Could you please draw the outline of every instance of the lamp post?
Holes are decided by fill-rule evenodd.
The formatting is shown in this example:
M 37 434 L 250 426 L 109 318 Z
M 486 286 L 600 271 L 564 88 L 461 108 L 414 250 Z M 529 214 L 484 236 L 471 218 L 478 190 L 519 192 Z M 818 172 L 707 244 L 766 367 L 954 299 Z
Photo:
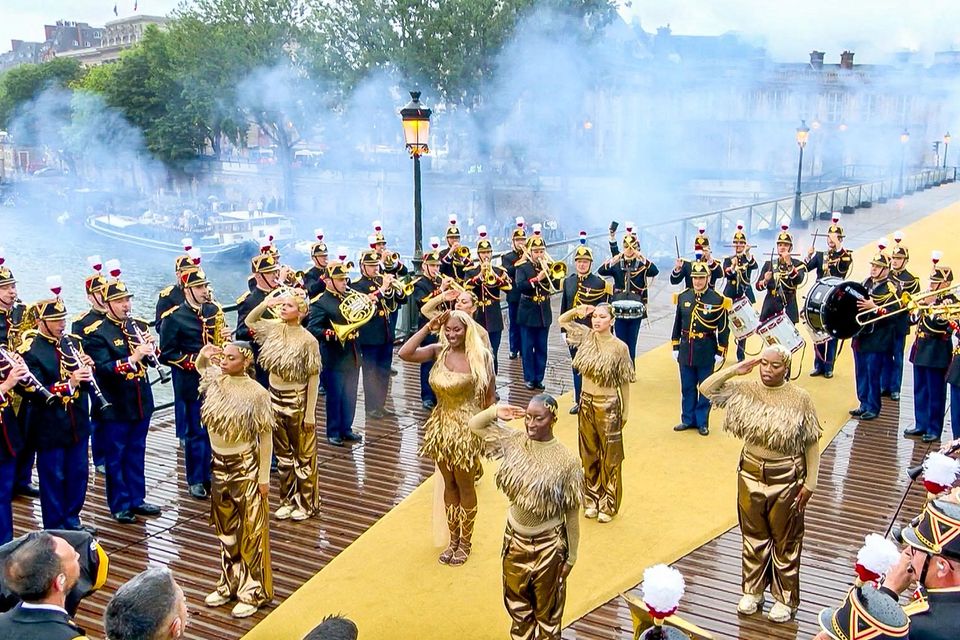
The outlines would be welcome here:
M 943 141 L 944 145 L 943 164 L 943 168 L 945 169 L 947 165 L 947 153 L 950 141 L 951 141 L 951 137 L 948 131 L 944 136 Z
M 905 149 L 910 137 L 909 131 L 905 128 L 900 136 L 901 146 L 901 153 L 900 166 L 899 181 L 898 196 L 903 196 L 904 192 L 904 173 L 905 153 Z
M 417 91 L 410 91 L 411 101 L 400 111 L 406 146 L 414 162 L 414 260 L 414 270 L 417 275 L 422 274 L 422 262 L 423 258 L 422 243 L 422 213 L 420 156 L 429 152 L 428 144 L 431 110 L 423 107 L 419 100 L 421 92 Z
M 796 139 L 799 149 L 799 154 L 797 178 L 793 214 L 792 223 L 799 226 L 801 211 L 801 185 L 803 162 L 803 152 L 809 137 L 810 128 L 806 126 L 805 120 L 801 120 L 801 126 L 796 129 Z

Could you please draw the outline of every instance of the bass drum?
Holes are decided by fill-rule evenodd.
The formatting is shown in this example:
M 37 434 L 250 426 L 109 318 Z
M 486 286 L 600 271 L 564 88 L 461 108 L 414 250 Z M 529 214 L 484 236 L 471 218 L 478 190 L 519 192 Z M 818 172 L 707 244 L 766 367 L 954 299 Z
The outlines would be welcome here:
M 868 293 L 863 285 L 854 281 L 845 281 L 835 277 L 826 277 L 814 282 L 804 302 L 803 314 L 805 321 L 813 331 L 825 334 L 837 339 L 848 339 L 854 337 L 861 331 L 862 327 L 856 320 L 858 301 L 867 299 Z

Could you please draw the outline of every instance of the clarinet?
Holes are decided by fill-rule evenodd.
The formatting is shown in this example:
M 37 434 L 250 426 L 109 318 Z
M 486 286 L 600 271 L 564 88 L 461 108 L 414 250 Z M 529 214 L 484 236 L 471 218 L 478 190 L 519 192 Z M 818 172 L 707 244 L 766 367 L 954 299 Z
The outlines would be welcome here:
M 32 372 L 28 370 L 27 375 L 20 381 L 30 387 L 34 387 L 42 396 L 47 404 L 51 404 L 56 400 L 56 396 L 50 392 L 47 388 L 43 386 Z M 17 363 L 9 352 L 0 346 L 0 361 L 4 362 L 12 369 Z
M 67 335 L 63 335 L 61 339 L 61 345 L 64 351 L 70 355 L 75 361 L 78 368 L 84 365 L 81 364 L 80 352 L 76 344 Z M 104 396 L 96 380 L 95 376 L 91 376 L 89 383 L 90 390 L 96 399 L 102 411 L 108 408 L 112 405 Z
M 135 337 L 138 342 L 137 347 L 148 343 L 149 341 L 147 337 L 140 328 L 133 318 L 127 318 L 126 322 L 129 333 Z M 153 352 L 147 356 L 149 364 L 157 368 L 160 378 L 161 383 L 168 383 L 171 378 L 170 372 L 161 368 L 156 347 Z

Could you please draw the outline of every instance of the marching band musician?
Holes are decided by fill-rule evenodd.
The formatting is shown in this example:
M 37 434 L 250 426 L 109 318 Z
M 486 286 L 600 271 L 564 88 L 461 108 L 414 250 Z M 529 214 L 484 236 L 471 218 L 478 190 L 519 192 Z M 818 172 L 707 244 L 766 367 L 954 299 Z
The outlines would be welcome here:
M 12 362 L 0 358 L 0 544 L 5 544 L 13 539 L 12 503 L 17 456 L 24 443 L 21 421 L 15 409 L 16 402 L 15 389 L 29 373 L 21 358 L 17 357 Z
M 368 296 L 375 305 L 374 317 L 360 328 L 357 343 L 360 349 L 366 416 L 377 419 L 395 415 L 393 411 L 385 407 L 390 376 L 395 334 L 390 319 L 391 313 L 399 307 L 405 299 L 404 293 L 392 274 L 380 275 L 380 255 L 373 249 L 363 252 L 360 261 L 361 278 L 351 285 L 353 289 Z
M 319 295 L 326 289 L 328 253 L 328 248 L 324 241 L 324 230 L 319 228 L 315 230 L 316 242 L 312 243 L 311 248 L 311 254 L 312 266 L 304 272 L 303 279 L 303 283 L 311 300 Z
M 199 374 L 196 369 L 196 361 L 200 350 L 206 344 L 222 345 L 230 334 L 224 323 L 222 310 L 212 301 L 208 281 L 202 269 L 186 271 L 180 276 L 184 292 L 184 303 L 166 312 L 160 331 L 160 362 L 171 367 L 175 402 L 184 404 L 184 417 L 186 424 L 184 455 L 187 481 L 191 497 L 198 499 L 208 499 L 211 471 L 211 452 L 208 434 L 200 419 Z
M 246 318 L 250 311 L 261 303 L 267 295 L 278 287 L 281 281 L 281 267 L 278 257 L 270 250 L 274 247 L 264 247 L 268 250 L 252 258 L 251 263 L 253 288 L 242 294 L 236 301 L 237 305 L 237 323 L 236 336 L 238 340 L 250 342 L 254 350 L 256 379 L 265 388 L 269 388 L 269 374 L 258 364 L 259 346 L 255 343 L 253 333 L 246 324 Z M 276 319 L 271 308 L 265 315 L 265 319 Z
M 905 313 L 896 318 L 893 344 L 890 357 L 884 359 L 881 371 L 881 396 L 887 396 L 895 401 L 899 400 L 902 381 L 903 365 L 903 359 L 907 335 L 909 335 L 911 326 L 909 314 Z M 902 243 L 902 237 L 899 231 L 894 236 L 895 245 L 890 255 L 890 279 L 897 287 L 901 294 L 915 295 L 920 292 L 921 288 L 919 279 L 905 268 L 909 258 L 909 250 Z
M 132 294 L 118 277 L 106 283 L 102 291 L 106 315 L 84 329 L 84 348 L 95 362 L 95 374 L 103 394 L 111 405 L 97 412 L 98 439 L 103 450 L 106 480 L 106 497 L 112 516 L 121 524 L 137 523 L 137 515 L 151 516 L 160 515 L 160 508 L 145 501 L 146 492 L 144 472 L 147 434 L 154 409 L 154 400 L 147 372 L 151 357 L 156 363 L 156 347 L 152 340 L 142 340 L 150 334 L 146 323 L 130 316 Z
M 595 306 L 608 301 L 610 297 L 606 289 L 606 282 L 599 276 L 591 272 L 593 257 L 591 249 L 585 244 L 585 233 L 581 232 L 581 245 L 577 247 L 574 253 L 574 261 L 575 273 L 567 276 L 563 283 L 561 298 L 561 315 L 581 305 Z M 578 414 L 582 387 L 582 376 L 578 369 L 572 367 L 575 395 L 574 403 L 568 413 Z M 569 341 L 567 344 L 572 362 L 576 355 L 578 346 Z M 585 316 L 574 320 L 585 327 L 591 327 L 591 320 Z M 566 337 L 567 331 L 561 327 L 561 331 Z
M 155 328 L 159 333 L 162 317 L 165 312 L 182 304 L 184 297 L 184 292 L 181 282 L 181 276 L 184 272 L 200 268 L 200 249 L 193 247 L 191 238 L 184 238 L 182 242 L 185 253 L 177 257 L 175 261 L 175 282 L 161 290 L 158 297 L 155 314 Z M 179 425 L 178 426 L 178 436 L 180 436 Z
M 919 315 L 917 333 L 910 354 L 910 361 L 913 365 L 915 426 L 902 432 L 907 436 L 921 436 L 923 442 L 938 442 L 942 437 L 947 390 L 947 373 L 951 363 L 953 330 L 950 319 L 943 314 L 921 311 Z M 948 288 L 953 282 L 952 268 L 935 264 L 930 276 L 929 291 L 933 292 Z M 929 304 L 935 305 L 957 304 L 958 300 L 952 293 L 938 294 Z
M 766 290 L 766 295 L 761 307 L 760 320 L 764 322 L 782 311 L 796 325 L 799 321 L 799 311 L 797 303 L 797 288 L 802 285 L 805 270 L 804 263 L 790 255 L 793 245 L 792 236 L 787 225 L 782 225 L 781 230 L 776 239 L 776 260 L 771 259 L 766 261 L 760 271 L 761 275 L 756 284 L 757 290 Z
M 103 289 L 107 284 L 107 280 L 101 273 L 103 266 L 100 256 L 91 256 L 87 258 L 88 265 L 95 271 L 85 279 L 85 290 L 90 306 L 88 310 L 74 317 L 71 326 L 71 333 L 80 336 L 86 350 L 87 348 L 85 343 L 86 329 L 95 323 L 101 322 L 106 316 L 103 298 Z M 100 435 L 98 415 L 94 407 L 91 411 L 91 445 L 93 462 L 96 470 L 101 473 L 105 473 L 105 466 L 103 448 Z
M 674 268 L 670 275 L 670 283 L 675 285 L 683 283 L 687 289 L 692 288 L 692 267 L 697 262 L 703 263 L 707 268 L 709 275 L 709 287 L 714 288 L 716 284 L 724 275 L 722 264 L 713 258 L 708 235 L 707 237 L 705 227 L 700 227 L 694 239 L 694 249 L 696 258 L 693 262 L 677 256 Z
M 326 378 L 328 385 L 325 404 L 327 442 L 335 446 L 343 446 L 344 442 L 361 442 L 363 437 L 353 432 L 352 427 L 355 416 L 361 357 L 357 344 L 357 331 L 353 330 L 339 339 L 334 329 L 334 324 L 344 325 L 348 324 L 340 307 L 349 294 L 356 292 L 348 286 L 347 266 L 339 259 L 328 263 L 330 285 L 325 292 L 313 301 L 309 309 L 308 329 L 321 345 L 322 368 L 328 371 Z
M 752 273 L 757 270 L 758 266 L 754 256 L 750 254 L 747 238 L 744 232 L 744 225 L 742 221 L 738 221 L 736 230 L 733 235 L 731 243 L 734 249 L 734 254 L 724 259 L 722 263 L 722 267 L 726 282 L 723 291 L 723 296 L 733 301 L 746 297 L 752 305 L 757 301 L 752 285 Z M 744 361 L 746 339 L 736 339 L 736 357 L 738 362 Z
M 845 235 L 843 229 L 839 224 L 840 214 L 834 213 L 831 224 L 827 231 L 828 252 L 817 251 L 812 245 L 808 251 L 805 264 L 808 272 L 815 271 L 817 280 L 827 277 L 846 279 L 852 267 L 853 253 L 841 246 Z M 813 377 L 822 375 L 826 378 L 832 378 L 837 351 L 837 340 L 832 337 L 822 343 L 813 344 L 815 353 L 813 370 L 809 375 Z
M 495 373 L 498 372 L 498 355 L 503 329 L 503 317 L 501 309 L 501 292 L 509 293 L 512 289 L 511 279 L 506 270 L 492 264 L 493 247 L 487 236 L 487 228 L 481 225 L 478 229 L 479 240 L 477 246 L 478 263 L 474 268 L 466 273 L 465 287 L 475 295 L 477 310 L 471 315 L 486 332 L 492 352 Z
M 543 382 L 546 368 L 548 335 L 552 319 L 550 296 L 555 289 L 547 264 L 545 242 L 540 233 L 539 225 L 533 225 L 534 234 L 527 240 L 526 249 L 529 259 L 517 268 L 516 279 L 521 295 L 518 311 L 518 323 L 521 328 L 522 366 L 526 389 L 545 389 Z
M 427 317 L 423 311 L 425 305 L 442 293 L 442 280 L 439 272 L 440 264 L 440 252 L 436 249 L 424 255 L 422 265 L 423 271 L 422 276 L 415 280 L 412 294 L 417 311 L 418 329 L 426 325 L 431 318 Z M 429 374 L 434 362 L 432 360 L 420 364 L 420 395 L 423 408 L 431 411 L 436 405 L 437 400 L 429 382 Z M 437 342 L 437 336 L 431 332 L 424 340 L 423 345 L 433 344 Z
M 61 285 L 59 276 L 51 276 L 46 280 L 55 297 L 37 302 L 27 312 L 36 323 L 36 328 L 25 332 L 19 349 L 26 367 L 43 387 L 57 398 L 48 404 L 37 387 L 31 385 L 24 389 L 27 402 L 26 434 L 29 443 L 37 452 L 37 470 L 40 483 L 40 500 L 44 529 L 83 529 L 79 515 L 86 497 L 89 469 L 87 444 L 90 434 L 88 386 L 93 378 L 91 358 L 80 351 L 78 337 L 65 334 L 67 310 L 60 296 Z M 71 340 L 78 351 L 76 356 L 65 345 L 65 338 Z
M 896 316 L 889 318 L 882 318 L 900 307 L 897 287 L 889 278 L 890 259 L 882 252 L 874 255 L 871 261 L 870 275 L 863 283 L 869 294 L 868 299 L 857 302 L 859 312 L 871 311 L 869 319 L 874 321 L 866 325 L 852 341 L 854 356 L 857 396 L 860 403 L 859 408 L 849 411 L 850 415 L 858 417 L 862 420 L 872 420 L 878 417 L 881 408 L 880 391 L 880 378 L 883 359 L 889 356 L 894 339 Z
M 729 337 L 728 315 L 730 300 L 724 297 L 708 285 L 710 270 L 704 262 L 693 262 L 691 268 L 691 278 L 693 286 L 676 295 L 676 311 L 672 339 L 674 357 L 679 364 L 682 397 L 681 422 L 673 428 L 675 432 L 696 428 L 701 436 L 709 435 L 708 423 L 710 403 L 706 396 L 701 394 L 698 387 L 724 359 Z
M 460 244 L 460 233 L 456 215 L 450 215 L 449 224 L 445 235 L 447 247 L 440 252 L 441 260 L 440 273 L 454 279 L 458 284 L 462 284 L 465 271 L 473 266 L 466 247 Z
M 520 298 L 520 293 L 516 278 L 517 267 L 526 259 L 525 249 L 526 237 L 524 217 L 516 217 L 516 226 L 513 230 L 511 236 L 512 249 L 501 256 L 501 264 L 511 281 L 512 287 L 507 293 L 508 317 L 508 325 L 509 357 L 512 361 L 519 356 L 522 344 L 520 326 L 517 320 Z
M 611 232 L 610 243 L 611 258 L 604 262 L 598 270 L 598 275 L 613 278 L 613 300 L 637 300 L 644 305 L 643 312 L 639 318 L 619 318 L 614 325 L 614 330 L 617 337 L 627 344 L 632 361 L 636 356 L 636 344 L 642 321 L 647 315 L 648 292 L 652 279 L 659 274 L 659 268 L 651 261 L 646 259 L 640 251 L 638 238 L 632 231 L 633 223 L 627 223 L 623 243 L 623 253 L 619 253 L 614 232 Z
M 396 281 L 409 275 L 409 268 L 401 261 L 399 253 L 388 251 L 387 242 L 383 232 L 381 221 L 374 221 L 374 237 L 370 247 L 375 250 L 380 260 L 380 272 L 384 275 L 391 275 Z M 402 304 L 398 303 L 393 306 L 389 318 L 391 331 L 395 336 L 400 311 Z M 396 375 L 400 372 L 392 366 L 393 353 L 391 349 L 389 358 L 390 366 L 390 375 Z

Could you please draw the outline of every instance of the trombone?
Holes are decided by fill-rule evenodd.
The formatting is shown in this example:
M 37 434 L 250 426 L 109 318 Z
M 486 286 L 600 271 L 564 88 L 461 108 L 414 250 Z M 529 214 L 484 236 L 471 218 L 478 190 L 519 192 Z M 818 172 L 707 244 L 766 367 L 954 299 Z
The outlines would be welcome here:
M 954 291 L 960 290 L 960 283 L 950 287 L 933 291 L 928 291 L 921 294 L 913 295 L 905 292 L 899 297 L 891 300 L 876 308 L 859 312 L 856 316 L 856 322 L 863 327 L 905 312 L 935 313 L 937 308 L 943 309 L 949 307 L 960 308 L 959 304 L 944 304 L 940 305 L 922 304 L 920 302 Z M 881 310 L 885 311 L 880 315 L 874 315 L 874 317 L 867 317 L 871 314 L 875 314 Z
M 540 262 L 540 267 L 547 276 L 547 283 L 546 287 L 551 294 L 559 292 L 560 288 L 562 282 L 566 276 L 567 271 L 567 267 L 565 263 L 561 261 L 553 261 L 549 260 L 549 256 L 545 255 Z

